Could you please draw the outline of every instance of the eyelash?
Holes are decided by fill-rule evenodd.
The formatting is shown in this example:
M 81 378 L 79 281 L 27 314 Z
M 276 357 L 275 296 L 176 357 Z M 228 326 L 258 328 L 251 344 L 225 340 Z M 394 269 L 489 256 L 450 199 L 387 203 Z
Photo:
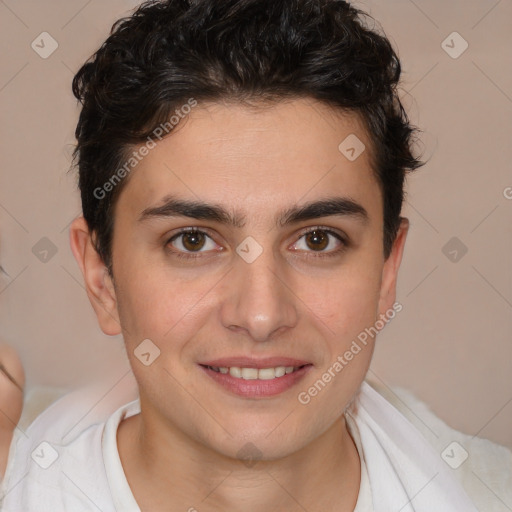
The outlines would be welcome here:
M 336 238 L 342 244 L 340 248 L 327 252 L 323 252 L 307 251 L 308 257 L 316 258 L 321 257 L 321 258 L 337 256 L 344 252 L 349 245 L 348 240 L 342 235 L 328 228 L 321 226 L 314 226 L 316 227 L 309 228 L 301 233 L 297 241 L 306 235 L 317 230 L 322 231 Z M 168 247 L 170 243 L 184 234 L 191 233 L 200 233 L 205 235 L 211 239 L 208 233 L 200 229 L 193 227 L 189 227 L 180 230 L 167 240 L 165 246 Z M 201 257 L 202 252 L 185 252 L 173 249 L 169 249 L 175 257 L 182 259 L 193 259 Z

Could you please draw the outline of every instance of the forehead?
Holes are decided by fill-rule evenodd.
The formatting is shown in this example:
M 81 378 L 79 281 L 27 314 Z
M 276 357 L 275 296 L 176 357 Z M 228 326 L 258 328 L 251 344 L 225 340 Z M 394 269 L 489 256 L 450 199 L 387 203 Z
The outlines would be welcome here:
M 147 206 L 154 206 L 168 194 L 225 205 L 237 211 L 250 213 L 249 207 L 261 213 L 284 209 L 292 203 L 308 202 L 322 196 L 343 195 L 364 203 L 371 216 L 378 215 L 382 211 L 380 190 L 370 163 L 371 141 L 358 115 L 340 112 L 313 100 L 300 99 L 255 108 L 239 104 L 198 104 L 171 132 L 143 157 L 132 172 L 116 206 L 130 211 L 133 216 L 138 216 Z M 357 158 L 353 159 L 352 147 L 358 152 L 365 147 Z

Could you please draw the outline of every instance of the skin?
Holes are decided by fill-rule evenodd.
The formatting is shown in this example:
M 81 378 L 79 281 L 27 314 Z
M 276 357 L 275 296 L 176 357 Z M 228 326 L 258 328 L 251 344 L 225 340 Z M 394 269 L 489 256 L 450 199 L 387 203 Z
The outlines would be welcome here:
M 14 348 L 4 343 L 0 343 L 0 454 L 0 479 L 4 476 L 8 458 L 10 444 L 17 424 L 21 416 L 23 404 L 23 391 L 25 383 L 25 376 L 22 364 L 18 354 Z
M 359 333 L 376 322 L 395 302 L 396 281 L 409 224 L 404 218 L 389 258 L 383 256 L 383 220 L 381 191 L 370 166 L 371 142 L 357 115 L 342 113 L 310 99 L 298 99 L 256 109 L 236 104 L 200 104 L 135 167 L 116 204 L 113 243 L 113 280 L 93 247 L 84 218 L 75 220 L 71 228 L 71 247 L 84 275 L 87 291 L 102 330 L 109 335 L 123 334 L 130 362 L 139 386 L 142 413 L 122 422 L 118 431 L 118 448 L 127 479 L 142 510 L 240 511 L 298 510 L 354 511 L 360 484 L 360 460 L 342 414 L 363 381 L 373 354 L 374 339 L 307 405 L 299 404 L 297 394 L 308 389 L 350 346 Z M 231 394 L 216 383 L 199 367 L 199 362 L 238 355 L 257 357 L 286 356 L 308 361 L 313 365 L 300 383 L 276 397 L 247 399 Z M 139 219 L 143 210 L 160 205 L 166 195 L 216 204 L 245 217 L 244 226 L 234 227 L 216 221 L 178 217 Z M 282 226 L 275 222 L 276 214 L 291 207 L 335 196 L 349 197 L 367 210 L 367 222 L 350 215 L 326 216 Z M 167 243 L 180 228 L 192 227 L 204 229 L 210 237 L 195 259 L 177 258 L 176 253 L 186 254 L 183 237 Z M 319 226 L 346 235 L 349 244 L 334 255 L 343 244 L 328 235 L 329 245 L 320 247 L 303 232 Z M 368 148 L 352 163 L 337 148 L 349 134 L 355 134 Z M 160 348 L 160 356 L 149 366 L 142 365 L 133 351 L 147 337 Z M 247 236 L 253 237 L 264 250 L 250 265 L 235 252 Z M 237 454 L 249 441 L 259 450 L 259 460 L 250 467 Z

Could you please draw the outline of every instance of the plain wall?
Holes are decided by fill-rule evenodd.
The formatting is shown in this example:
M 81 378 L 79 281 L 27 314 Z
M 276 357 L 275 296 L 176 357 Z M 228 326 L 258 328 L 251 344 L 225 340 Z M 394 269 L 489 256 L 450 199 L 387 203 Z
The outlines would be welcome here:
M 397 49 L 403 65 L 402 97 L 412 121 L 422 129 L 422 151 L 429 164 L 408 177 L 408 193 L 403 214 L 410 219 L 411 226 L 398 286 L 398 299 L 403 309 L 380 335 L 369 376 L 384 385 L 409 388 L 448 424 L 463 432 L 484 437 L 512 447 L 512 187 L 512 172 L 512 3 L 503 1 L 376 1 L 356 3 L 375 17 Z M 73 388 L 105 375 L 115 384 L 128 370 L 122 339 L 106 337 L 100 330 L 83 287 L 83 279 L 69 248 L 68 225 L 81 211 L 74 172 L 68 172 L 78 110 L 71 92 L 72 76 L 105 38 L 113 22 L 136 5 L 137 1 L 9 1 L 0 3 L 0 36 L 3 47 L 0 84 L 1 147 L 0 204 L 0 263 L 8 275 L 0 275 L 0 338 L 19 349 L 28 375 L 28 386 L 45 385 Z M 47 32 L 59 43 L 56 51 L 44 60 L 30 46 L 42 32 Z M 468 49 L 457 58 L 450 57 L 441 44 L 454 30 L 468 42 Z M 48 262 L 39 261 L 32 247 L 49 249 Z M 460 51 L 462 39 L 447 39 L 452 52 Z M 468 252 L 460 257 L 464 245 Z

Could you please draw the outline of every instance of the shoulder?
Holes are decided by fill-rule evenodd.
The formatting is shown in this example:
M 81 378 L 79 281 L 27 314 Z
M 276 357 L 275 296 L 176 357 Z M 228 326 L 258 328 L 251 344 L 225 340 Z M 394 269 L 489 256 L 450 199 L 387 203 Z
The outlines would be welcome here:
M 44 411 L 25 431 L 17 429 L 11 446 L 6 474 L 1 486 L 2 512 L 53 512 L 57 510 L 70 510 L 77 512 L 99 509 L 105 512 L 114 512 L 114 508 L 104 464 L 102 441 L 107 423 L 118 421 L 124 411 L 132 406 L 133 402 L 121 406 L 115 401 L 111 401 L 108 407 L 94 409 L 90 405 L 97 397 L 90 388 L 68 394 Z
M 512 451 L 505 447 L 485 439 L 468 435 L 453 429 L 433 413 L 426 404 L 415 397 L 411 392 L 399 387 L 388 388 L 373 381 L 366 381 L 389 402 L 418 429 L 450 468 L 454 476 L 463 486 L 468 495 L 479 509 L 487 512 L 502 511 L 512 506 Z
M 38 429 L 36 425 L 25 432 L 17 431 L 12 443 L 7 470 L 2 486 L 2 511 L 15 512 L 70 510 L 78 512 L 92 509 L 91 503 L 103 501 L 108 488 L 102 462 L 101 441 L 104 424 L 94 424 L 68 441 L 59 439 L 50 432 L 43 429 Z

